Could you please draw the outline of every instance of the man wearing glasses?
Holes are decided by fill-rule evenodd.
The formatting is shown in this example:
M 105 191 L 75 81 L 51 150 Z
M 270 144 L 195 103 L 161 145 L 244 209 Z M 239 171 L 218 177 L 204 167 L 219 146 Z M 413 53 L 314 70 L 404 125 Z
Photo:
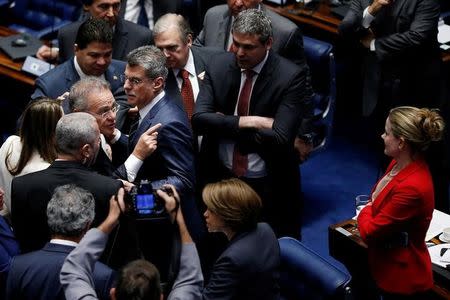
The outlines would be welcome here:
M 107 21 L 110 25 L 114 32 L 112 43 L 113 47 L 112 58 L 119 60 L 125 60 L 128 53 L 132 50 L 141 46 L 153 43 L 152 32 L 147 28 L 125 20 L 119 15 L 121 8 L 121 0 L 82 0 L 83 6 L 83 10 L 87 12 L 86 16 Z M 59 62 L 63 62 L 70 58 L 74 53 L 73 46 L 77 32 L 82 22 L 75 22 L 60 29 L 58 33 L 58 44 L 59 48 L 51 48 L 47 46 L 42 46 L 36 54 L 38 58 L 48 61 L 57 59 L 59 56 Z
M 110 90 L 108 82 L 96 77 L 87 77 L 74 84 L 70 90 L 69 97 L 69 107 L 71 112 L 86 112 L 95 117 L 101 134 L 100 136 L 101 140 L 100 147 L 97 157 L 91 168 L 100 174 L 107 176 L 123 179 L 130 182 L 134 181 L 136 175 L 146 158 L 151 155 L 156 148 L 157 140 L 156 130 L 159 128 L 158 124 L 142 134 L 131 154 L 127 158 L 127 137 L 123 134 L 115 127 L 116 121 L 116 114 L 119 108 Z
M 74 46 L 75 50 L 75 56 L 71 59 L 44 74 L 37 79 L 35 83 L 36 89 L 31 96 L 32 101 L 42 97 L 49 97 L 55 99 L 60 98 L 64 99 L 69 91 L 72 85 L 81 79 L 91 76 L 99 77 L 107 81 L 110 85 L 111 90 L 116 101 L 126 109 L 126 98 L 120 77 L 123 73 L 125 68 L 125 63 L 111 58 L 112 52 L 112 30 L 106 21 L 99 19 L 89 19 L 80 26 Z M 121 130 L 124 118 L 125 109 L 118 114 L 115 126 Z M 67 100 L 62 103 L 65 114 L 70 112 Z

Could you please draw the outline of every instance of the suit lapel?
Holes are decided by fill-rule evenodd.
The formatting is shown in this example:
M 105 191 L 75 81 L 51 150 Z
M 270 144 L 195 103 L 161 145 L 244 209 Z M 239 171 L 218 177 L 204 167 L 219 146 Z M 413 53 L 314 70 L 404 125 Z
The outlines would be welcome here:
M 125 53 L 126 46 L 128 43 L 128 30 L 127 32 L 124 26 L 124 20 L 120 18 L 117 19 L 116 27 L 114 32 L 113 41 L 113 57 L 123 57 Z
M 231 25 L 231 19 L 232 19 L 228 9 L 227 9 L 223 16 L 222 20 L 219 21 L 218 26 L 218 30 L 216 34 L 216 43 L 214 44 L 221 46 L 226 51 L 227 51 L 226 47 L 228 39 L 229 30 Z
M 118 73 L 112 61 L 105 73 L 105 78 L 111 85 L 111 89 L 113 92 L 117 90 L 118 88 L 122 86 L 121 82 L 120 81 L 120 75 L 122 74 L 116 74 Z
M 405 5 L 406 1 L 414 1 L 412 0 L 396 0 L 392 5 L 392 16 L 393 20 L 397 20 L 397 19 L 399 15 L 402 10 L 403 6 Z
M 261 102 L 260 99 L 266 99 L 262 96 L 266 87 L 272 80 L 273 69 L 274 69 L 275 58 L 270 51 L 268 58 L 259 75 L 254 85 L 251 97 L 249 111 L 250 114 L 255 111 L 255 106 Z
M 241 71 L 239 67 L 235 64 L 235 60 L 234 58 L 229 66 L 226 75 L 225 73 L 225 78 L 230 78 L 230 87 L 228 91 L 227 97 L 225 99 L 226 101 L 225 106 L 224 113 L 228 115 L 233 115 L 237 104 L 240 86 L 241 78 Z

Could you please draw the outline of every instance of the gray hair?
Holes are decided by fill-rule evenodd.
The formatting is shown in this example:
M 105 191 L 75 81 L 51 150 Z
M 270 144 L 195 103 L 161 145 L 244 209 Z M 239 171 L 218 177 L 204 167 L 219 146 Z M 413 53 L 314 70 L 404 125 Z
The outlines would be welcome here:
M 69 184 L 60 186 L 55 189 L 52 197 L 47 206 L 47 223 L 52 234 L 56 234 L 68 237 L 79 237 L 93 220 L 95 215 L 95 203 L 93 195 L 88 191 L 73 184 Z
M 56 145 L 59 153 L 74 155 L 79 151 L 80 147 L 86 144 L 93 144 L 98 138 L 96 129 L 98 126 L 95 118 L 90 114 L 82 112 L 77 112 L 65 115 L 58 121 L 56 128 Z
M 148 79 L 153 79 L 161 77 L 165 80 L 168 74 L 168 70 L 165 65 L 166 64 L 166 60 L 165 56 L 161 50 L 154 46 L 142 46 L 130 52 L 127 57 L 127 61 L 128 65 L 132 67 L 139 66 L 145 69 L 145 73 Z
M 259 35 L 259 40 L 263 45 L 267 42 L 272 35 L 272 26 L 270 18 L 262 11 L 257 9 L 248 9 L 239 13 L 236 18 L 233 24 L 232 29 L 232 33 L 236 33 L 254 35 Z
M 181 15 L 176 14 L 172 13 L 168 13 L 160 17 L 154 26 L 153 31 L 153 35 L 156 36 L 164 32 L 173 27 L 177 29 L 179 33 L 181 41 L 185 44 L 187 44 L 189 35 L 193 36 L 193 32 L 187 20 Z
M 68 98 L 69 102 L 69 108 L 71 112 L 76 110 L 81 111 L 86 111 L 88 106 L 87 100 L 88 96 L 94 93 L 99 92 L 105 90 L 110 90 L 110 84 L 105 80 L 94 76 L 90 76 L 80 80 L 73 85 L 70 90 Z

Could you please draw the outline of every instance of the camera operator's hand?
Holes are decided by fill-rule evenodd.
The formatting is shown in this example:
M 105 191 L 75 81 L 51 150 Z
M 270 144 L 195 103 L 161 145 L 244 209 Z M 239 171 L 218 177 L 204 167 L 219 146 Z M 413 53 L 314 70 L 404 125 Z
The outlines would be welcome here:
M 124 199 L 124 189 L 120 188 L 117 195 L 114 195 L 110 198 L 109 213 L 104 222 L 98 226 L 98 229 L 102 231 L 107 234 L 109 234 L 116 226 L 121 213 L 124 212 L 125 208 Z
M 181 241 L 183 243 L 192 243 L 193 241 L 188 230 L 187 229 L 181 207 L 180 206 L 180 198 L 178 193 L 173 185 L 167 185 L 169 184 L 163 186 L 163 189 L 158 189 L 157 193 L 160 198 L 164 200 L 165 204 L 165 208 L 170 217 L 172 222 L 176 221 L 178 225 L 180 233 Z M 165 188 L 169 190 L 171 195 L 169 195 L 165 190 L 164 192 Z
M 132 187 L 136 186 L 132 183 L 128 181 L 121 179 L 117 179 L 120 180 L 122 182 L 123 186 L 123 187 L 125 190 L 125 192 L 129 193 L 131 191 Z
M 157 134 L 158 134 L 157 130 L 161 127 L 160 123 L 157 124 L 151 127 L 145 132 L 141 135 L 134 149 L 132 154 L 141 160 L 144 160 L 149 156 L 156 150 L 157 146 Z

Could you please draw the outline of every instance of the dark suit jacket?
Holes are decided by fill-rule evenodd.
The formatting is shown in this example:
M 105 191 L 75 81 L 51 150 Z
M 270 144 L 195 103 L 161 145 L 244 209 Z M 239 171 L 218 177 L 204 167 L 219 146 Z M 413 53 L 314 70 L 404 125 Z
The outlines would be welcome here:
M 381 83 L 391 86 L 394 93 L 391 98 L 397 102 L 392 105 L 435 106 L 439 96 L 435 93 L 439 91 L 440 63 L 440 55 L 437 40 L 437 25 L 439 17 L 439 5 L 437 0 L 396 0 L 391 6 L 383 8 L 375 17 L 370 27 L 375 35 L 375 53 L 366 50 L 364 61 L 365 88 L 364 105 L 366 113 L 370 113 L 374 106 L 377 99 Z M 353 0 L 349 11 L 339 27 L 339 31 L 342 37 L 354 43 L 359 43 L 360 38 L 368 32 L 361 25 L 364 9 L 369 6 L 372 1 L 368 0 Z
M 113 38 L 113 49 L 112 58 L 115 59 L 125 61 L 129 52 L 141 46 L 153 44 L 153 38 L 152 31 L 144 27 L 125 20 L 118 17 Z M 64 62 L 74 55 L 74 45 L 78 29 L 82 22 L 78 21 L 61 28 L 58 33 L 59 57 L 60 62 Z
M 74 249 L 74 247 L 59 244 L 47 243 L 43 249 L 14 257 L 12 261 L 11 270 L 8 278 L 6 291 L 7 295 L 6 299 L 34 299 L 40 299 L 44 300 L 53 299 L 65 299 L 64 292 L 60 284 L 59 276 L 61 268 L 67 255 Z M 104 264 L 97 262 L 93 273 L 93 277 L 97 294 L 100 299 L 109 299 L 109 292 L 115 280 L 115 272 Z
M 279 295 L 279 283 L 280 251 L 278 241 L 274 233 L 268 224 L 264 223 L 259 223 L 255 229 L 249 231 L 238 233 L 231 240 L 228 246 L 215 263 L 211 275 L 209 282 L 203 292 L 203 299 L 212 299 L 216 300 L 223 299 L 278 299 Z
M 383 189 L 378 195 L 372 205 L 367 205 L 360 213 L 358 217 L 358 227 L 362 238 L 368 245 L 369 264 L 373 277 L 380 288 L 390 293 L 409 294 L 425 291 L 433 287 L 432 266 L 428 250 L 425 243 L 425 236 L 432 217 L 434 206 L 434 200 L 433 185 L 430 172 L 426 163 L 422 158 L 411 163 L 397 174 Z M 401 232 L 407 232 L 409 241 L 406 247 L 399 246 L 395 247 L 383 247 L 385 241 Z M 395 164 L 393 160 L 387 169 L 386 174 L 390 172 Z
M 199 75 L 206 70 L 207 65 L 212 56 L 224 51 L 215 48 L 192 46 L 191 49 L 194 60 L 195 69 L 197 74 L 197 79 L 199 83 L 199 88 L 201 88 L 201 84 L 202 80 Z M 169 69 L 169 73 L 166 82 L 165 89 L 167 96 L 175 101 L 184 109 L 182 97 L 173 71 Z
M 0 299 L 4 299 L 4 295 L 6 280 L 10 267 L 12 257 L 20 253 L 19 245 L 15 238 L 10 226 L 6 221 L 3 216 L 0 216 Z
M 122 184 L 119 180 L 115 180 L 95 173 L 89 170 L 78 162 L 64 161 L 55 161 L 47 169 L 15 178 L 12 183 L 11 196 L 12 213 L 11 215 L 14 232 L 21 247 L 22 253 L 28 252 L 42 248 L 49 239 L 50 235 L 47 224 L 46 208 L 55 188 L 62 185 L 69 184 L 74 184 L 91 192 L 95 199 L 95 218 L 92 226 L 94 227 L 100 224 L 107 216 L 109 209 L 109 201 L 111 196 L 117 193 Z
M 32 101 L 41 97 L 49 97 L 55 99 L 64 93 L 69 91 L 73 84 L 80 80 L 80 78 L 74 66 L 73 57 L 71 59 L 44 74 L 36 79 L 35 84 L 36 89 L 31 96 Z M 105 73 L 105 79 L 110 83 L 112 92 L 116 100 L 120 104 L 126 102 L 126 96 L 123 88 L 123 84 L 120 78 L 124 72 L 126 64 L 124 62 L 116 60 L 112 60 L 111 63 Z M 68 101 L 63 102 L 63 106 L 65 113 L 69 113 Z
M 281 16 L 261 4 L 262 9 L 271 20 L 272 24 L 274 38 L 272 48 L 275 52 L 282 56 L 287 58 L 302 67 L 306 65 L 306 62 L 304 54 L 302 34 L 300 28 L 288 19 Z M 226 47 L 229 36 L 231 21 L 231 15 L 228 6 L 225 4 L 212 7 L 206 13 L 203 24 L 203 28 L 196 39 L 195 44 L 203 46 L 216 47 L 229 51 Z
M 249 108 L 249 115 L 274 118 L 273 129 L 239 129 L 239 117 L 234 115 L 240 86 L 241 70 L 236 64 L 234 55 L 230 53 L 223 53 L 212 58 L 208 66 L 202 88 L 197 99 L 195 112 L 192 119 L 192 125 L 196 134 L 203 135 L 203 139 L 199 159 L 201 177 L 208 182 L 216 181 L 230 176 L 219 159 L 219 144 L 221 139 L 229 139 L 235 142 L 243 153 L 256 153 L 265 161 L 267 173 L 267 184 L 277 196 L 260 195 L 275 206 L 278 212 L 273 211 L 269 217 L 276 216 L 280 219 L 290 220 L 278 225 L 290 227 L 286 231 L 271 223 L 278 234 L 285 234 L 294 235 L 293 231 L 295 226 L 295 236 L 298 235 L 300 207 L 300 175 L 294 152 L 293 143 L 300 123 L 306 115 L 310 116 L 311 102 L 306 88 L 307 76 L 307 69 L 298 66 L 274 53 L 270 52 L 267 60 L 256 80 L 252 92 Z
M 169 0 L 171 1 L 163 0 L 152 0 L 153 4 L 153 18 L 155 23 L 162 15 L 163 15 L 167 13 L 175 13 L 179 14 L 182 13 L 182 9 L 183 1 L 181 0 Z M 123 0 L 122 2 L 121 0 L 121 9 L 119 13 L 120 17 L 124 18 L 126 10 L 126 6 L 127 0 Z

